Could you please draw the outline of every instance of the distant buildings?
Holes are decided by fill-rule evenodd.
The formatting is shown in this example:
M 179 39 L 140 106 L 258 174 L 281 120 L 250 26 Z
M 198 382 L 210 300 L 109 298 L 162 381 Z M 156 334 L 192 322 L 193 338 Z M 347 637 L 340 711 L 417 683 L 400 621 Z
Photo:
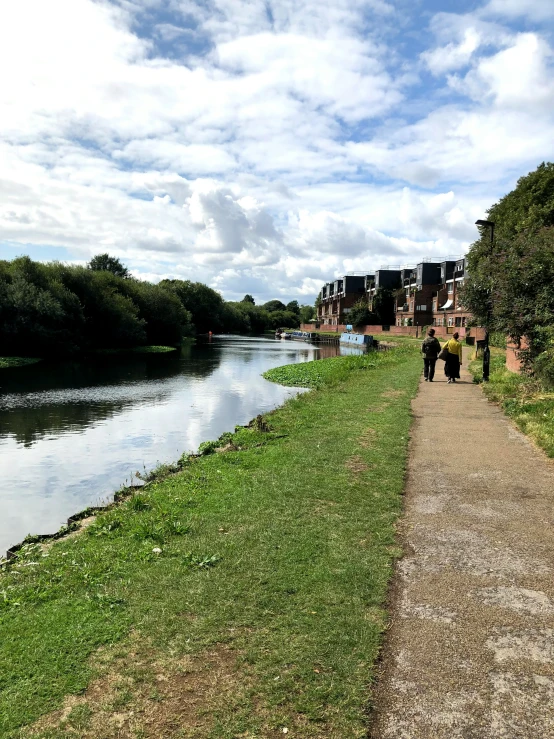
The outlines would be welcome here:
M 378 289 L 383 288 L 391 289 L 395 298 L 394 313 L 396 326 L 431 326 L 465 328 L 472 315 L 461 306 L 459 299 L 459 290 L 466 277 L 466 258 L 452 259 L 426 259 L 415 265 L 381 268 L 373 274 L 357 275 L 346 275 L 323 286 L 316 321 L 323 325 L 336 326 L 348 324 L 348 315 L 353 305 L 362 298 L 366 298 L 369 309 L 373 311 L 373 302 Z
M 348 322 L 347 318 L 351 308 L 360 299 L 365 297 L 367 276 L 351 275 L 346 275 L 334 281 L 327 283 L 321 289 L 321 301 L 318 307 L 317 321 L 324 324 L 337 326 Z

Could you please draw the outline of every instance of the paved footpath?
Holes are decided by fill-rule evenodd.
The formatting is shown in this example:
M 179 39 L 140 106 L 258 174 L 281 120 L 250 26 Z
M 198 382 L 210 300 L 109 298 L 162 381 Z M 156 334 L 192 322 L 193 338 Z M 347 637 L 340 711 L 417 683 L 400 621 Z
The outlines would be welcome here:
M 403 519 L 400 533 L 404 540 L 405 556 L 399 561 L 392 607 L 392 618 L 374 699 L 375 709 L 370 737 L 378 739 L 554 739 L 554 463 L 521 434 L 483 394 L 464 370 L 457 384 L 447 385 L 440 360 L 434 383 L 423 383 L 413 404 L 414 422 Z

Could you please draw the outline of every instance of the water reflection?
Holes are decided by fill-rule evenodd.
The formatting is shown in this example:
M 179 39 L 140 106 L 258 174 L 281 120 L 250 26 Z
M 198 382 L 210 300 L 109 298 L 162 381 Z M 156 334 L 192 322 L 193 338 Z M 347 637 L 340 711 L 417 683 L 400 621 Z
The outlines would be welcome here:
M 1 374 L 0 417 L 0 552 L 30 533 L 53 532 L 74 512 L 106 498 L 137 470 L 151 469 L 159 462 L 176 460 L 184 450 L 195 451 L 203 440 L 216 437 L 240 423 L 245 423 L 258 413 L 270 410 L 298 391 L 265 381 L 260 374 L 270 367 L 317 358 L 322 353 L 314 346 L 301 343 L 239 337 L 214 338 L 211 343 L 195 345 L 178 354 L 60 365 L 39 365 Z

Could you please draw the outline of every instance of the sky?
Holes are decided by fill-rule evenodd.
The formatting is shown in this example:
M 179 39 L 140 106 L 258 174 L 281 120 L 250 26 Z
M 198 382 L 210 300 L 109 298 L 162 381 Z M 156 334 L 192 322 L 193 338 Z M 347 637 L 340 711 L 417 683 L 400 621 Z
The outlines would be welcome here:
M 349 272 L 369 272 L 386 265 L 413 264 L 425 257 L 461 256 L 476 237 L 475 220 L 516 184 L 518 178 L 554 157 L 554 4 L 553 0 L 58 0 L 19 0 L 0 4 L 0 259 L 26 254 L 35 259 L 83 264 L 99 252 L 117 256 L 139 279 L 179 278 L 205 282 L 231 301 L 252 293 L 258 303 L 274 298 L 312 303 L 323 282 Z

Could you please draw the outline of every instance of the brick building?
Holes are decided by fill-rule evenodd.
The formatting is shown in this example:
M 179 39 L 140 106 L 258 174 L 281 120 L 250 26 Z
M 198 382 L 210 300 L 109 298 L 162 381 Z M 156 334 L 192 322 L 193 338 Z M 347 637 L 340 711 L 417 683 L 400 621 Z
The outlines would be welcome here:
M 348 312 L 361 297 L 366 296 L 369 310 L 373 311 L 373 301 L 378 288 L 387 288 L 396 292 L 395 311 L 395 327 L 419 327 L 432 325 L 445 328 L 447 333 L 451 333 L 458 327 L 463 335 L 471 314 L 460 305 L 459 292 L 466 276 L 467 261 L 464 257 L 456 259 L 427 259 L 415 265 L 383 267 L 371 274 L 359 275 L 346 275 L 324 285 L 321 291 L 321 298 L 316 320 L 320 325 L 343 326 L 348 323 Z
M 441 278 L 441 266 L 435 261 L 425 261 L 418 264 L 413 268 L 408 267 L 401 270 L 402 285 L 401 287 L 402 293 L 398 295 L 396 303 L 396 326 L 419 326 L 430 325 L 433 321 L 433 307 L 440 288 Z
M 365 297 L 367 281 L 373 278 L 373 275 L 347 275 L 325 284 L 321 290 L 321 301 L 318 307 L 317 316 L 317 323 L 335 326 L 348 323 L 348 314 L 355 303 Z
M 373 279 L 366 280 L 366 290 L 369 309 L 373 311 L 373 301 L 376 293 L 380 288 L 385 289 L 395 290 L 400 286 L 401 274 L 401 268 L 387 267 L 376 271 L 374 275 L 370 276 Z
M 459 289 L 463 286 L 466 273 L 466 258 L 461 258 L 453 262 L 448 262 L 442 263 L 449 266 L 446 274 L 446 278 L 442 281 L 441 290 L 439 291 L 437 303 L 434 307 L 433 320 L 433 325 L 460 328 L 465 328 L 472 315 L 460 305 L 459 296 Z

